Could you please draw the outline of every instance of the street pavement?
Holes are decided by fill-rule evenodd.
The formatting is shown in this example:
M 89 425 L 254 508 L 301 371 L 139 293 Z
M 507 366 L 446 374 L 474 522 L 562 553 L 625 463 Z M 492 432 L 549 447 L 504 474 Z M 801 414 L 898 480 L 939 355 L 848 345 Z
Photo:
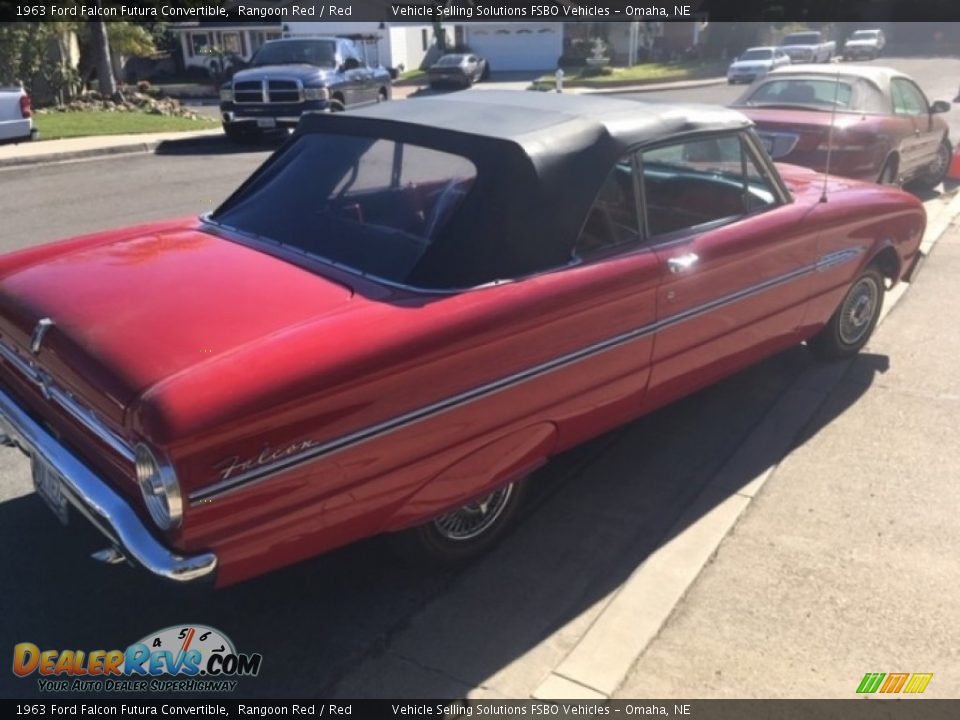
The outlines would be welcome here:
M 957 416 L 960 393 L 954 368 L 960 307 L 952 283 L 960 263 L 960 237 L 952 227 L 941 237 L 917 281 L 882 325 L 864 355 L 853 363 L 822 366 L 798 347 L 556 459 L 534 477 L 523 522 L 492 554 L 464 568 L 436 574 L 396 562 L 388 538 L 368 541 L 212 595 L 172 592 L 129 568 L 99 566 L 83 556 L 103 544 L 81 527 L 61 528 L 31 491 L 28 463 L 14 450 L 0 450 L 0 544 L 23 550 L 0 555 L 0 571 L 16 589 L 0 599 L 0 649 L 25 640 L 47 647 L 118 648 L 160 628 L 185 622 L 210 624 L 229 635 L 241 651 L 264 653 L 264 672 L 239 686 L 239 696 L 440 697 L 851 697 L 864 672 L 934 672 L 927 695 L 958 695 L 957 537 L 951 512 L 957 505 Z M 210 210 L 267 156 L 272 147 L 182 142 L 152 154 L 0 170 L 0 251 L 22 248 L 81 232 Z M 930 221 L 928 242 L 947 228 L 960 206 L 954 193 L 932 193 L 924 199 Z M 0 672 L 0 697 L 38 696 L 37 685 Z

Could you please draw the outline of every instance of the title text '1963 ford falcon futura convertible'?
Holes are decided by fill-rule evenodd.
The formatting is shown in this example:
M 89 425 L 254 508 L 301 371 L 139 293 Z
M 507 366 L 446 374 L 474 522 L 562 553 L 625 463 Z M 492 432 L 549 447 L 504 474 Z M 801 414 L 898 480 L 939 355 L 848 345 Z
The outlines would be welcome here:
M 522 92 L 468 92 L 380 106 L 350 114 L 307 116 L 293 137 L 210 216 L 90 235 L 0 257 L 0 428 L 3 440 L 30 455 L 36 490 L 63 521 L 86 517 L 107 537 L 99 560 L 129 561 L 167 579 L 228 585 L 369 536 L 394 531 L 429 558 L 451 562 L 483 551 L 502 535 L 520 500 L 523 479 L 554 455 L 802 341 L 823 358 L 850 355 L 864 346 L 878 318 L 885 288 L 908 276 L 916 261 L 926 216 L 919 201 L 895 188 L 829 178 L 801 168 L 772 165 L 746 117 L 733 110 Z

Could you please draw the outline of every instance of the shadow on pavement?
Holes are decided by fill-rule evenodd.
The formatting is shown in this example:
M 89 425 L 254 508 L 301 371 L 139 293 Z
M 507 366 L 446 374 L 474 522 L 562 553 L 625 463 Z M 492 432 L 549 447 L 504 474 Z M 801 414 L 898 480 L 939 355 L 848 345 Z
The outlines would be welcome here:
M 274 133 L 252 137 L 247 141 L 240 143 L 229 140 L 225 135 L 215 135 L 171 140 L 167 140 L 159 144 L 154 152 L 158 155 L 218 155 L 272 152 L 279 148 L 288 137 L 286 133 Z
M 93 534 L 59 526 L 35 494 L 0 503 L 0 573 L 6 580 L 0 616 L 0 650 L 11 653 L 14 642 L 32 641 L 43 649 L 120 649 L 163 627 L 197 622 L 218 628 L 232 638 L 239 652 L 260 652 L 265 657 L 260 677 L 241 679 L 238 696 L 456 697 L 483 683 L 522 656 L 550 647 L 551 636 L 614 591 L 651 553 L 685 528 L 674 526 L 702 490 L 795 379 L 814 362 L 800 346 L 555 459 L 534 476 L 523 523 L 490 555 L 459 571 L 435 573 L 398 563 L 384 538 L 367 541 L 223 591 L 189 592 L 159 584 L 132 568 L 99 566 L 83 554 L 103 546 Z M 886 357 L 863 355 L 843 403 L 822 406 L 796 442 L 801 445 L 854 403 L 887 367 Z M 35 675 L 24 680 L 0 672 L 0 697 L 40 696 Z M 765 453 L 742 465 L 731 493 L 782 457 Z M 378 672 L 380 660 L 411 664 L 411 675 Z M 369 672 L 348 674 L 364 660 Z

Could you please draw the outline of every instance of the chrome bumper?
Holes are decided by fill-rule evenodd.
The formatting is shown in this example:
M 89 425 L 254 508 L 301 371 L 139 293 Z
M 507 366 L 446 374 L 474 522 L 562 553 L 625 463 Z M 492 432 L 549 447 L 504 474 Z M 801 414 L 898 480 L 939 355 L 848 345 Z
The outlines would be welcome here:
M 127 502 L 34 420 L 4 391 L 0 389 L 0 441 L 7 445 L 16 446 L 29 456 L 39 456 L 63 478 L 62 490 L 69 503 L 95 526 L 110 542 L 119 554 L 157 576 L 179 583 L 213 578 L 217 565 L 217 555 L 206 553 L 185 557 L 174 554 L 158 541 Z

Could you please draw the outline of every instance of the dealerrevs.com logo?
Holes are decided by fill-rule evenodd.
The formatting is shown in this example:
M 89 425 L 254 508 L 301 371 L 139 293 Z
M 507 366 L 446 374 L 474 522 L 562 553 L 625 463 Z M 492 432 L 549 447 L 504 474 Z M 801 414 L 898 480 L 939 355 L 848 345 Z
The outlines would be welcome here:
M 253 677 L 259 673 L 263 656 L 258 653 L 238 653 L 229 637 L 216 629 L 200 625 L 184 625 L 165 628 L 130 645 L 125 649 L 66 650 L 42 649 L 32 642 L 15 644 L 13 656 L 13 673 L 22 678 L 37 677 L 39 691 L 48 692 L 233 692 L 238 685 L 237 677 Z

